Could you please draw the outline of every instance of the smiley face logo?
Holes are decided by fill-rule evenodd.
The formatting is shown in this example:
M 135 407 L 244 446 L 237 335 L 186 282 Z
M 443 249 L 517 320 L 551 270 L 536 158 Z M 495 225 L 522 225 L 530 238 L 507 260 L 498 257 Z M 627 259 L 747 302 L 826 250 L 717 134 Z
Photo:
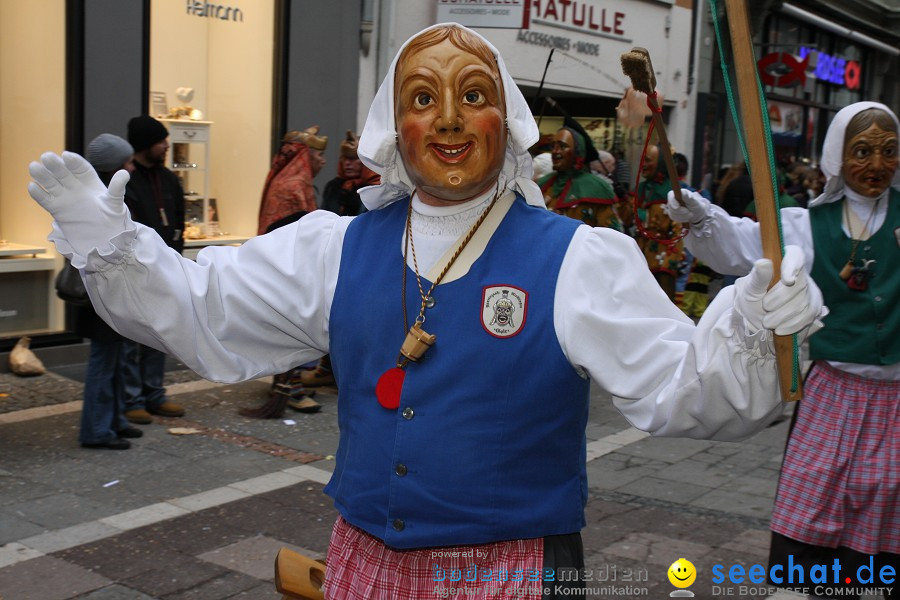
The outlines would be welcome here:
M 667 573 L 670 582 L 674 587 L 681 588 L 686 588 L 693 584 L 696 578 L 697 573 L 693 564 L 684 558 L 678 558 L 669 568 Z

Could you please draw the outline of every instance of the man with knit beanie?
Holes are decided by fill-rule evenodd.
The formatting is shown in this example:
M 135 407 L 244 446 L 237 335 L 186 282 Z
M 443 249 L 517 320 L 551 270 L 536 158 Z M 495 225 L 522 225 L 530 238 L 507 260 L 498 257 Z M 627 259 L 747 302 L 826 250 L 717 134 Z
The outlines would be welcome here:
M 177 176 L 163 165 L 169 148 L 167 129 L 161 122 L 147 115 L 133 117 L 128 123 L 128 140 L 134 149 L 135 170 L 126 188 L 125 201 L 133 220 L 154 229 L 167 245 L 181 254 L 184 246 L 183 236 L 185 215 L 185 201 L 181 184 Z M 179 417 L 186 413 L 183 408 L 167 399 L 163 385 L 166 354 L 144 345 L 129 341 L 126 344 L 126 362 L 131 376 L 126 378 L 126 417 L 131 423 L 148 424 L 152 422 L 152 415 Z
M 79 336 L 90 339 L 90 351 L 85 376 L 79 434 L 79 440 L 83 448 L 122 450 L 130 448 L 131 444 L 128 438 L 140 438 L 143 434 L 142 430 L 130 426 L 124 414 L 125 404 L 123 380 L 125 369 L 123 364 L 125 339 L 117 333 L 98 316 L 89 301 L 86 305 L 70 304 L 74 317 L 73 331 Z M 104 184 L 108 184 L 115 172 L 123 168 L 130 173 L 134 170 L 132 146 L 122 137 L 103 132 L 89 143 L 85 156 Z

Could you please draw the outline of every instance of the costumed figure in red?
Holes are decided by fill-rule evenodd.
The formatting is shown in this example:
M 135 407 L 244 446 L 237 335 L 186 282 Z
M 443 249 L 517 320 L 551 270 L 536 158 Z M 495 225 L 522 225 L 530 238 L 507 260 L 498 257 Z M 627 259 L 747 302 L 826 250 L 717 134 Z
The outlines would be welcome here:
M 598 152 L 584 129 L 573 119 L 566 117 L 565 126 L 557 131 L 554 137 L 551 156 L 553 172 L 537 180 L 550 210 L 579 220 L 591 226 L 610 227 L 624 233 L 627 221 L 628 206 L 616 196 L 613 186 L 606 180 L 591 173 L 589 166 L 592 161 L 599 160 Z
M 667 194 L 673 187 L 666 170 L 660 147 L 656 144 L 647 148 L 642 170 L 643 180 L 638 186 L 636 203 L 637 207 L 635 217 L 638 227 L 637 243 L 644 255 L 650 270 L 667 296 L 674 302 L 678 272 L 685 258 L 681 224 L 673 221 L 664 210 Z M 680 185 L 678 181 L 674 185 Z
M 317 136 L 319 126 L 314 126 L 302 131 L 290 131 L 284 136 L 280 149 L 274 158 L 263 188 L 258 223 L 258 236 L 266 233 L 274 223 L 300 212 L 308 213 L 318 209 L 313 179 L 325 164 L 323 153 L 327 144 L 327 136 Z

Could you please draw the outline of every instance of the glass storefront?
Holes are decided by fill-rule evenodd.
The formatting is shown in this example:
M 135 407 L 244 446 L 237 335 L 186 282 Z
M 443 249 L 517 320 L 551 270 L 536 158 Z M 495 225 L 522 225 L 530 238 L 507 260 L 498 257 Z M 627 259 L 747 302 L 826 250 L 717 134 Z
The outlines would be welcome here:
M 56 0 L 3 0 L 0 4 L 0 160 L 0 351 L 8 350 L 20 335 L 34 336 L 38 345 L 67 335 L 66 305 L 56 297 L 52 282 L 63 261 L 47 238 L 53 219 L 27 196 L 28 164 L 46 150 L 83 152 L 90 139 L 105 131 L 125 137 L 128 118 L 144 112 L 165 119 L 171 142 L 167 165 L 181 175 L 188 195 L 188 210 L 203 226 L 215 220 L 218 226 L 197 228 L 199 240 L 188 240 L 187 256 L 204 244 L 243 240 L 255 233 L 260 192 L 270 165 L 272 139 L 276 0 L 241 0 L 213 5 L 172 0 L 150 0 L 148 14 L 143 13 L 143 1 L 95 2 Z M 99 41 L 97 31 L 110 32 Z M 108 46 L 121 49 L 110 53 Z
M 758 52 L 760 59 L 770 58 L 768 71 L 773 81 L 764 85 L 777 155 L 782 161 L 805 160 L 817 163 L 827 124 L 835 112 L 846 105 L 863 100 L 870 75 L 866 67 L 871 64 L 870 50 L 846 38 L 778 14 L 768 16 L 763 36 L 763 45 Z M 771 58 L 776 53 L 787 53 L 789 57 Z M 804 77 L 797 76 L 800 69 Z

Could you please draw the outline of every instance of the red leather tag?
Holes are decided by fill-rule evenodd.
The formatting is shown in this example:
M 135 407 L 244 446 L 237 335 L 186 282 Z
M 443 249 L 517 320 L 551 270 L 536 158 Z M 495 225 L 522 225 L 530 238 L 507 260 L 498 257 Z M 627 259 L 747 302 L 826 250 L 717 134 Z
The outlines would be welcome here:
M 399 406 L 403 383 L 405 376 L 405 371 L 397 366 L 388 370 L 380 376 L 376 386 L 376 396 L 378 401 L 381 406 L 388 410 L 396 410 Z

